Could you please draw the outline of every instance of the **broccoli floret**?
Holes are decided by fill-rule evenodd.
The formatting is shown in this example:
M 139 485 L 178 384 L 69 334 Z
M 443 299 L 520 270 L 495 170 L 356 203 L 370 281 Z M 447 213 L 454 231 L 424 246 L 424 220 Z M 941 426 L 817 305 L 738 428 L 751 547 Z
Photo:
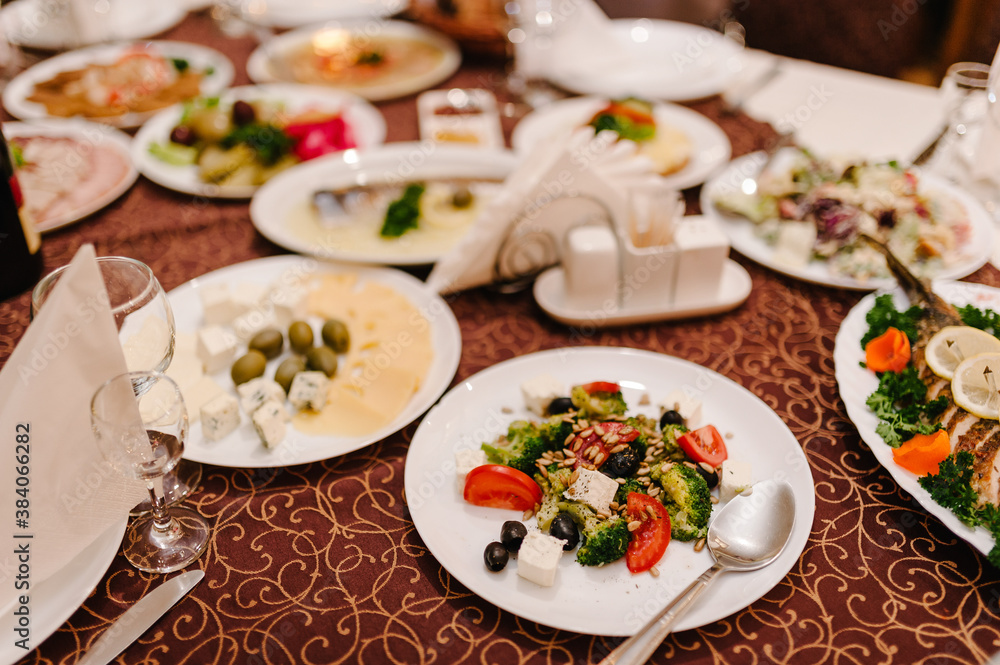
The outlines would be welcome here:
M 688 428 L 682 425 L 667 425 L 662 431 L 663 450 L 655 455 L 656 467 L 663 461 L 682 462 L 687 458 L 685 453 L 680 447 L 677 442 L 678 437 L 689 431 Z M 652 480 L 657 480 L 651 472 L 650 476 Z M 649 465 L 653 467 L 654 463 Z
M 581 536 L 581 545 L 577 554 L 577 561 L 583 566 L 601 566 L 621 559 L 625 554 L 632 535 L 628 528 L 628 522 L 616 515 L 604 520 L 599 519 L 591 507 L 577 502 L 565 502 L 560 507 L 561 511 L 569 513 L 579 525 Z
M 544 495 L 540 506 L 536 514 L 538 525 L 541 530 L 547 531 L 552 520 L 561 509 L 559 504 L 566 503 L 563 494 L 571 483 L 572 469 L 559 467 L 558 464 L 552 464 L 546 467 L 548 476 L 544 477 L 541 473 L 536 473 L 534 478 L 541 488 Z
M 506 437 L 502 437 L 493 445 L 484 443 L 481 447 L 490 463 L 501 464 L 515 468 L 529 475 L 534 472 L 536 460 L 546 451 L 546 444 L 540 434 L 538 426 L 534 423 L 522 420 L 513 422 L 509 427 Z
M 564 421 L 562 415 L 557 415 L 551 417 L 539 427 L 540 434 L 548 449 L 554 451 L 564 448 L 566 440 L 573 430 L 573 423 Z
M 626 414 L 627 406 L 621 391 L 614 392 L 596 391 L 589 394 L 583 386 L 573 386 L 570 397 L 574 405 L 578 409 L 580 418 L 595 419 L 605 419 L 613 415 L 622 415 Z
M 631 492 L 646 493 L 646 487 L 635 478 L 631 477 L 626 479 L 624 484 L 620 485 L 615 495 L 613 500 L 620 505 L 624 505 L 627 501 L 628 494 Z
M 659 476 L 658 481 L 664 491 L 660 496 L 671 518 L 671 537 L 680 541 L 692 541 L 706 536 L 708 523 L 712 510 L 711 496 L 706 480 L 694 469 L 682 464 L 675 464 Z

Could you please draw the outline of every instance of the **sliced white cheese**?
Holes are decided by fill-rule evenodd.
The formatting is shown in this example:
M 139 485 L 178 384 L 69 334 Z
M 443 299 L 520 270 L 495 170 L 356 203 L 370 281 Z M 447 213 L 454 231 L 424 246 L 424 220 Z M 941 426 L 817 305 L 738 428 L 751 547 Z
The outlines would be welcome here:
M 198 332 L 197 347 L 197 354 L 203 365 L 206 373 L 211 374 L 229 368 L 236 356 L 237 350 L 237 341 L 235 336 L 226 329 L 219 325 L 212 325 L 201 328 Z
M 283 405 L 274 400 L 268 400 L 254 412 L 251 419 L 256 432 L 266 448 L 275 448 L 284 440 L 286 429 Z
M 202 406 L 200 410 L 200 415 L 202 422 L 202 430 L 205 438 L 211 441 L 218 441 L 234 431 L 240 423 L 239 405 L 235 397 L 226 392 L 217 396 Z
M 194 352 L 180 352 L 175 350 L 173 358 L 165 373 L 173 379 L 182 389 L 191 386 L 203 376 L 203 366 L 201 361 Z
M 291 285 L 277 284 L 272 289 L 267 298 L 273 306 L 274 315 L 279 325 L 282 329 L 286 328 L 294 321 L 303 319 L 307 313 L 306 307 L 307 291 L 300 285 Z
M 563 493 L 565 497 L 572 500 L 585 503 L 598 511 L 607 511 L 619 487 L 617 482 L 598 471 L 580 467 L 577 480 Z
M 228 325 L 238 314 L 227 283 L 209 284 L 199 290 L 202 304 L 203 320 L 206 325 Z
M 720 502 L 724 503 L 749 490 L 753 483 L 750 463 L 739 460 L 726 459 L 722 464 L 719 472 Z
M 554 377 L 548 374 L 542 374 L 522 383 L 521 390 L 525 406 L 534 413 L 542 417 L 546 416 L 548 407 L 555 398 L 567 395 L 564 384 Z
M 674 410 L 678 412 L 684 419 L 687 427 L 691 428 L 696 427 L 702 416 L 702 401 L 686 394 L 683 390 L 674 390 L 663 399 L 659 405 L 663 411 Z
M 553 585 L 559 562 L 563 553 L 563 548 L 565 541 L 539 531 L 530 531 L 525 537 L 518 552 L 517 571 L 519 576 L 539 585 L 548 587 Z
M 487 464 L 487 460 L 486 453 L 480 449 L 462 449 L 455 452 L 456 475 L 458 487 L 460 492 L 464 492 L 464 488 L 467 475 L 474 468 Z
M 251 311 L 260 309 L 262 303 L 267 293 L 268 288 L 264 285 L 255 283 L 240 283 L 233 288 L 231 297 L 233 306 L 235 311 L 234 316 L 239 317 Z

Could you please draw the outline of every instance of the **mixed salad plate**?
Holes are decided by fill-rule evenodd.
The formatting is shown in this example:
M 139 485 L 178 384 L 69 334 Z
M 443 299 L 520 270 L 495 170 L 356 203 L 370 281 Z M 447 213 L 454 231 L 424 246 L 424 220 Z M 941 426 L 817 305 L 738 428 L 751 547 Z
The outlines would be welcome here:
M 795 522 L 788 545 L 775 563 L 755 573 L 720 578 L 712 593 L 704 595 L 676 626 L 680 631 L 714 622 L 746 607 L 778 584 L 795 563 L 805 545 L 812 525 L 815 503 L 811 472 L 800 445 L 778 416 L 757 397 L 725 377 L 687 361 L 647 351 L 621 348 L 585 347 L 548 350 L 496 364 L 456 386 L 426 415 L 411 442 L 405 468 L 405 496 L 413 522 L 428 549 L 448 572 L 476 594 L 520 617 L 559 629 L 598 635 L 631 635 L 712 563 L 708 550 L 696 551 L 691 542 L 671 542 L 657 565 L 659 574 L 631 573 L 625 559 L 599 567 L 579 565 L 573 552 L 562 552 L 552 586 L 542 586 L 519 575 L 516 557 L 499 573 L 484 566 L 484 546 L 498 540 L 504 520 L 523 520 L 522 512 L 478 505 L 466 501 L 457 480 L 455 452 L 473 450 L 505 433 L 512 422 L 536 418 L 526 408 L 521 384 L 546 374 L 570 387 L 595 382 L 616 381 L 631 414 L 643 414 L 660 420 L 658 402 L 679 389 L 702 403 L 701 423 L 713 423 L 720 432 L 733 434 L 724 440 L 730 458 L 750 462 L 752 481 L 785 480 L 792 485 L 796 503 Z M 528 531 L 535 528 L 535 519 L 527 519 Z

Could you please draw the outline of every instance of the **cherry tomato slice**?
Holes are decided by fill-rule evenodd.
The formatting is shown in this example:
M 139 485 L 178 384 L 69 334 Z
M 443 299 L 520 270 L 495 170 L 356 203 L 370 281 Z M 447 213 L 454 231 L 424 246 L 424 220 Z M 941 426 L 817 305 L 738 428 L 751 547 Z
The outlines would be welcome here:
M 728 456 L 726 447 L 723 437 L 713 425 L 707 425 L 698 429 L 685 433 L 678 438 L 678 444 L 689 457 L 696 463 L 705 462 L 715 467 L 722 463 Z
M 643 493 L 630 492 L 627 499 L 627 513 L 630 520 L 639 520 L 643 523 L 633 534 L 626 553 L 627 568 L 633 573 L 643 572 L 653 567 L 663 556 L 671 538 L 671 524 L 669 513 L 660 501 Z M 646 508 L 651 507 L 658 517 L 653 518 Z
M 543 495 L 537 483 L 530 477 L 518 470 L 503 465 L 487 464 L 475 468 L 467 474 L 463 495 L 466 501 L 475 505 L 524 511 L 541 502 Z
M 616 393 L 620 391 L 620 387 L 617 383 L 602 381 L 597 381 L 581 385 L 582 387 L 589 396 L 599 392 Z
M 584 461 L 597 459 L 597 453 L 603 453 L 603 458 L 599 458 L 601 462 L 594 465 L 598 468 L 610 457 L 610 448 L 604 444 L 602 437 L 593 432 L 585 437 L 577 436 L 569 445 L 575 447 L 577 441 L 581 441 L 573 467 L 575 469 L 582 465 Z M 620 439 L 614 445 L 631 442 L 639 437 L 639 431 L 633 427 L 617 421 L 599 422 L 600 427 L 607 433 L 616 433 Z M 593 446 L 597 446 L 597 451 L 588 460 L 583 458 L 586 451 Z

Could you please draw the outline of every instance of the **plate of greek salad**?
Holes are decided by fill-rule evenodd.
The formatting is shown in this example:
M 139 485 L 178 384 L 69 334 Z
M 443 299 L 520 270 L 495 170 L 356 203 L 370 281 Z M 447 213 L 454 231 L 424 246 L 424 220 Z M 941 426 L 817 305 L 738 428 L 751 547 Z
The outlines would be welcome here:
M 627 348 L 585 347 L 549 350 L 515 358 L 490 367 L 453 388 L 425 417 L 411 443 L 405 469 L 405 496 L 413 522 L 428 549 L 448 572 L 479 596 L 523 618 L 562 630 L 601 635 L 632 635 L 713 562 L 703 540 L 714 511 L 739 494 L 753 496 L 753 485 L 764 480 L 788 481 L 796 497 L 795 527 L 784 551 L 773 564 L 757 572 L 719 580 L 713 593 L 702 597 L 679 622 L 678 631 L 705 625 L 741 610 L 779 584 L 798 559 L 809 537 L 815 508 L 814 490 L 807 460 L 792 432 L 766 404 L 731 380 L 698 365 L 658 353 Z
M 972 195 L 937 176 L 891 162 L 877 163 L 817 158 L 804 149 L 785 148 L 761 171 L 768 159 L 761 151 L 737 159 L 705 185 L 701 194 L 702 210 L 722 222 L 734 249 L 768 268 L 808 282 L 849 289 L 868 290 L 891 288 L 895 283 L 881 253 L 857 238 L 862 231 L 882 241 L 919 277 L 934 279 L 958 279 L 984 266 L 993 250 L 995 233 L 991 217 Z

